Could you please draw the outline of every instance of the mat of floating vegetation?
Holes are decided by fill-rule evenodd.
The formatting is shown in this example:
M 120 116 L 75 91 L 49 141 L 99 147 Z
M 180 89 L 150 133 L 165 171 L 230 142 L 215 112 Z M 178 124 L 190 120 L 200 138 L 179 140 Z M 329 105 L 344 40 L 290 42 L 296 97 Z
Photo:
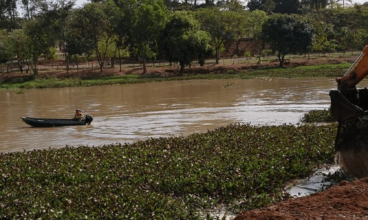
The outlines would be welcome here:
M 264 207 L 283 199 L 283 186 L 290 180 L 304 178 L 312 174 L 316 165 L 332 163 L 334 158 L 333 142 L 336 134 L 336 125 L 313 126 L 309 125 L 296 126 L 292 125 L 258 127 L 245 124 L 234 124 L 204 133 L 193 134 L 186 137 L 155 138 L 130 144 L 114 144 L 98 147 L 83 146 L 58 149 L 26 151 L 0 155 L 0 219 L 19 219 L 30 218 L 55 219 L 79 219 L 83 218 L 100 219 L 112 219 L 116 218 L 129 219 L 200 219 L 201 210 L 211 209 L 221 204 L 227 204 L 231 213 L 240 213 L 245 210 Z
M 308 123 L 322 123 L 335 122 L 335 119 L 332 117 L 329 109 L 326 109 L 322 110 L 312 110 L 305 114 L 304 115 L 301 119 L 301 122 Z

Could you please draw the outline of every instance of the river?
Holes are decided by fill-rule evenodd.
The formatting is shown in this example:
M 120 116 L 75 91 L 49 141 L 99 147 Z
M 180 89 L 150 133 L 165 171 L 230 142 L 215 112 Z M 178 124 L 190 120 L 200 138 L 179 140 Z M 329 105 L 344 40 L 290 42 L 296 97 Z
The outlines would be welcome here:
M 9 90 L 0 90 L 0 103 L 1 107 L 0 122 L 1 137 L 0 142 L 0 152 L 5 152 L 62 147 L 67 145 L 72 146 L 86 145 L 95 146 L 117 143 L 131 142 L 148 138 L 165 137 L 204 132 L 234 123 L 249 123 L 253 125 L 265 125 L 296 124 L 306 112 L 316 109 L 327 109 L 330 103 L 329 90 L 337 88 L 333 78 L 305 78 L 301 79 L 269 78 L 260 78 L 248 80 L 231 79 L 227 80 L 198 80 L 158 82 L 135 84 L 71 88 L 60 88 L 24 90 L 24 94 L 17 94 Z M 33 128 L 21 121 L 20 116 L 58 118 L 72 118 L 76 108 L 82 109 L 84 114 L 92 114 L 94 119 L 91 125 L 82 126 L 43 128 Z

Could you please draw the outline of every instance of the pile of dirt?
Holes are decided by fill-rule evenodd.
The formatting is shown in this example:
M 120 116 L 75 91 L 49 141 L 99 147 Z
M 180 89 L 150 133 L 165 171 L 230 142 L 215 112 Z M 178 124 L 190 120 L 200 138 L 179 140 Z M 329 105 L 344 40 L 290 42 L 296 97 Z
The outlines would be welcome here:
M 306 197 L 297 198 L 282 202 L 276 204 L 262 209 L 247 211 L 238 216 L 233 220 L 271 220 L 278 219 L 282 220 L 295 219 L 312 219 L 319 220 L 329 219 L 327 220 L 336 219 L 353 219 L 368 218 L 368 177 L 350 182 L 343 180 L 337 185 L 332 187 L 322 192 L 319 192 Z

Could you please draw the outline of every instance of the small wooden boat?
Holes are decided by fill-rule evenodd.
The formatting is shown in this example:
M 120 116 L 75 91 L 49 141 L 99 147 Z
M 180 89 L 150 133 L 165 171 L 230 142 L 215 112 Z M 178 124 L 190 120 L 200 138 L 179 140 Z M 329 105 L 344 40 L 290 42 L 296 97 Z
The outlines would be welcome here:
M 80 120 L 72 119 L 59 119 L 43 118 L 23 117 L 20 118 L 25 122 L 25 123 L 34 127 L 47 127 L 66 126 L 72 126 L 81 125 L 92 124 L 90 123 L 94 120 L 93 119 L 91 115 L 86 115 L 84 119 Z

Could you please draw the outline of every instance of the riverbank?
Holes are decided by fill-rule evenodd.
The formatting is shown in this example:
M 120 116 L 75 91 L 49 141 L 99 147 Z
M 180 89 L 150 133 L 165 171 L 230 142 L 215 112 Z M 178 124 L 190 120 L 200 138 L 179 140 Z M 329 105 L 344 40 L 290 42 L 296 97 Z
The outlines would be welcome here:
M 203 67 L 196 67 L 186 68 L 183 75 L 179 75 L 179 69 L 175 68 L 149 68 L 146 74 L 142 75 L 142 69 L 138 68 L 131 69 L 120 72 L 118 68 L 107 68 L 101 73 L 97 70 L 82 70 L 78 71 L 72 70 L 67 73 L 65 70 L 50 70 L 40 71 L 36 77 L 31 73 L 8 73 L 0 74 L 0 88 L 8 89 L 13 88 L 27 89 L 32 88 L 74 87 L 84 86 L 139 83 L 158 81 L 180 80 L 197 79 L 221 79 L 238 78 L 243 79 L 259 77 L 332 77 L 342 76 L 344 72 L 353 62 L 355 57 L 346 57 L 342 58 L 297 59 L 292 61 L 285 68 L 279 68 L 277 62 L 264 62 L 261 64 L 247 63 L 228 65 L 207 65 Z
M 265 220 L 278 219 L 288 220 L 295 219 L 366 219 L 368 216 L 368 210 L 367 212 L 368 203 L 367 199 L 368 195 L 368 177 L 350 182 L 343 180 L 337 185 L 332 187 L 324 191 L 316 193 L 310 196 L 299 198 L 278 203 L 266 208 L 243 212 L 241 215 L 237 216 L 234 220 L 246 220 L 261 219 Z

